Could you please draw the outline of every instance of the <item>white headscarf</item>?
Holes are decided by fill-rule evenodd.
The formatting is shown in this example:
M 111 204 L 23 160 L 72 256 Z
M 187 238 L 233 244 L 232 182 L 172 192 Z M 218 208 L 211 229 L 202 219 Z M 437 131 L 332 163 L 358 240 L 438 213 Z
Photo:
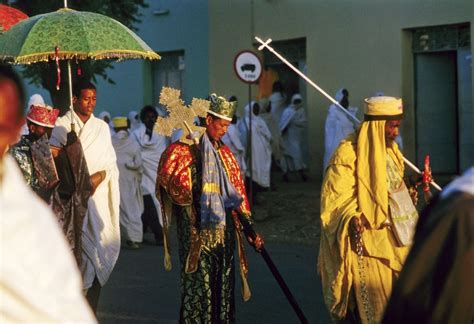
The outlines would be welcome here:
M 43 98 L 40 94 L 33 94 L 30 98 L 26 109 L 27 113 L 29 111 L 31 106 L 33 105 L 40 106 L 46 106 L 45 102 Z M 20 130 L 20 135 L 25 135 L 29 134 L 29 130 L 27 125 L 26 122 L 25 122 L 22 127 L 21 132 Z
M 42 96 L 39 94 L 33 94 L 30 98 L 28 102 L 27 110 L 28 109 L 33 105 L 41 106 L 45 106 L 46 105 L 44 100 Z
M 115 134 L 114 126 L 113 123 L 112 118 L 110 113 L 106 111 L 102 111 L 99 115 L 99 119 L 103 120 L 105 122 L 104 118 L 107 116 L 109 119 L 109 120 L 108 124 L 111 135 Z
M 344 97 L 343 90 L 346 88 L 341 88 L 336 92 L 335 96 L 335 100 L 338 102 L 340 102 L 343 98 Z
M 106 111 L 103 111 L 99 114 L 99 118 L 103 120 L 104 120 L 104 117 L 108 117 L 111 122 L 111 115 L 110 113 Z
M 137 111 L 130 111 L 127 116 L 129 121 L 130 121 L 130 131 L 133 131 L 139 127 L 141 123 L 140 118 L 140 117 Z
M 293 95 L 291 101 L 291 106 L 295 107 L 294 108 L 294 109 L 298 109 L 302 107 L 303 105 L 303 100 L 302 96 L 298 93 L 297 93 Z M 296 100 L 300 100 L 300 103 L 295 103 Z

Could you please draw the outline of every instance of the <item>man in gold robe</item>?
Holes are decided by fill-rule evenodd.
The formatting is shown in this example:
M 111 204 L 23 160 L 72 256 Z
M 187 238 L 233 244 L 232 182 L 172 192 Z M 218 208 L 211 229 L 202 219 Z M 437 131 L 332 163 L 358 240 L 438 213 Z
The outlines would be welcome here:
M 333 155 L 325 171 L 321 195 L 321 237 L 318 267 L 321 276 L 325 301 L 334 322 L 347 323 L 373 323 L 380 322 L 395 279 L 397 278 L 409 249 L 418 215 L 403 180 L 404 170 L 403 157 L 395 141 L 398 134 L 403 112 L 402 99 L 384 96 L 365 99 L 366 106 L 365 119 L 358 131 L 343 140 Z

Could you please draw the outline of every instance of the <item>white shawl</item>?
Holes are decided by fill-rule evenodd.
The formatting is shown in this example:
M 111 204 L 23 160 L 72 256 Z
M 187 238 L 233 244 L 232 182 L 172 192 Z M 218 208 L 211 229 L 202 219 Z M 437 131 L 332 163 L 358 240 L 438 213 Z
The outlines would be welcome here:
M 83 248 L 82 272 L 85 289 L 90 288 L 96 275 L 102 286 L 106 283 L 113 269 L 119 255 L 120 247 L 119 205 L 120 199 L 118 178 L 119 174 L 116 162 L 116 156 L 112 144 L 108 124 L 92 115 L 85 125 L 73 111 L 72 116 L 74 120 L 76 131 L 81 142 L 90 175 L 102 170 L 106 170 L 106 177 L 98 186 L 93 196 L 89 199 L 88 208 L 84 222 L 82 237 Z M 71 112 L 69 111 L 62 117 L 58 119 L 50 140 L 50 144 L 61 146 L 66 143 L 66 137 L 71 127 Z
M 140 243 L 143 239 L 143 226 L 141 218 L 143 210 L 143 196 L 141 186 L 141 181 L 143 170 L 143 164 L 139 146 L 129 135 L 128 131 L 122 130 L 112 136 L 112 141 L 117 157 L 117 163 L 120 174 L 119 180 L 120 190 L 120 224 L 127 240 Z
M 3 169 L 3 177 L 0 181 L 0 323 L 97 323 L 82 293 L 82 286 L 80 274 L 70 249 L 54 215 L 47 205 L 36 196 L 25 183 L 16 163 L 10 156 L 6 155 L 0 163 L 0 169 Z
M 271 103 L 271 114 L 276 124 L 278 124 L 281 118 L 281 116 L 285 107 L 286 100 L 286 96 L 279 92 L 275 92 L 270 95 L 269 100 Z
M 305 111 L 301 104 L 294 104 L 293 102 L 297 99 L 301 100 L 301 96 L 299 94 L 295 94 L 292 98 L 292 104 L 285 109 L 280 119 L 279 127 L 282 134 L 283 157 L 281 161 L 281 167 L 284 172 L 302 170 L 306 168 L 306 166 L 303 160 L 302 150 L 303 132 L 307 124 L 307 120 Z
M 156 207 L 160 223 L 162 226 L 162 219 L 161 208 L 155 194 L 155 190 L 157 177 L 158 165 L 162 154 L 170 142 L 165 136 L 153 132 L 151 140 L 146 133 L 146 128 L 144 124 L 141 124 L 140 127 L 133 132 L 131 137 L 137 142 L 140 147 L 142 160 L 143 160 L 143 175 L 141 184 L 142 186 L 143 195 L 150 194 Z
M 355 132 L 356 126 L 347 114 L 343 112 L 340 108 L 333 104 L 328 108 L 328 114 L 325 123 L 325 144 L 324 159 L 323 163 L 325 170 L 334 152 L 342 140 L 346 138 L 351 133 Z M 357 108 L 353 107 L 349 107 L 348 111 L 355 116 Z
M 245 176 L 246 170 L 247 168 L 245 160 L 245 148 L 241 141 L 240 137 L 239 130 L 235 124 L 230 124 L 225 135 L 222 138 L 222 142 L 229 147 L 232 152 L 236 158 L 236 159 L 239 164 L 241 171 L 242 175 Z
M 268 127 L 264 121 L 252 112 L 252 145 L 251 143 L 253 181 L 257 182 L 261 186 L 266 188 L 270 187 L 271 149 L 271 133 Z M 244 141 L 243 143 L 249 153 L 248 142 L 248 131 L 250 128 L 250 122 L 249 118 L 251 109 L 249 105 L 253 106 L 256 102 L 252 102 L 246 105 L 245 110 L 244 120 L 240 120 L 239 130 Z
M 136 130 L 136 129 L 140 127 L 141 123 L 139 114 L 135 111 L 130 111 L 127 117 L 130 122 L 130 132 L 132 132 Z

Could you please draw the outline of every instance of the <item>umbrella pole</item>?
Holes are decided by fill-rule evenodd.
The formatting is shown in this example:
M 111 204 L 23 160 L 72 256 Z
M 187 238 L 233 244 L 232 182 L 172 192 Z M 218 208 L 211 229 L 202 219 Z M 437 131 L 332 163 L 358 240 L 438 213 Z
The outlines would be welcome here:
M 68 81 L 69 91 L 69 103 L 71 115 L 71 131 L 75 131 L 75 126 L 73 120 L 73 113 L 72 115 L 73 109 L 73 103 L 72 84 L 72 80 L 71 65 L 70 60 L 67 60 Z M 67 2 L 66 0 L 64 1 Z

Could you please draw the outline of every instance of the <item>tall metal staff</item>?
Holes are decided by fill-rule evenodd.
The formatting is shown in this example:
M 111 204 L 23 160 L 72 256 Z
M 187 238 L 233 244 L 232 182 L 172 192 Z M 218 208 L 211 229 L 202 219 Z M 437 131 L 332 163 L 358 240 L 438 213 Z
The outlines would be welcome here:
M 255 40 L 261 44 L 258 48 L 259 51 L 263 50 L 263 48 L 267 48 L 271 52 L 290 68 L 294 71 L 300 76 L 308 83 L 325 97 L 328 99 L 358 124 L 362 122 L 351 114 L 344 108 L 338 102 L 315 83 L 299 70 L 289 62 L 269 45 L 273 39 L 269 39 L 265 42 L 256 35 Z M 405 163 L 413 170 L 418 174 L 422 174 L 418 167 L 417 167 L 407 159 L 403 157 Z M 433 180 L 430 183 L 433 187 L 440 191 L 443 189 Z

